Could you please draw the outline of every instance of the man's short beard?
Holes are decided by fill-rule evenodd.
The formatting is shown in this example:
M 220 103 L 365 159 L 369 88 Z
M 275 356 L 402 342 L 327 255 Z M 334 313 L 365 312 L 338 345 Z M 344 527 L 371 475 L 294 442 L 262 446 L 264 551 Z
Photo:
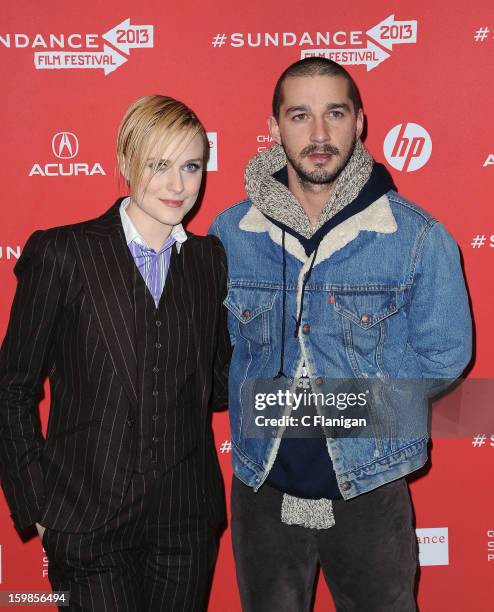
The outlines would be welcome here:
M 348 163 L 352 155 L 356 145 L 356 137 L 350 149 L 345 156 L 336 167 L 332 171 L 328 171 L 322 166 L 312 171 L 308 171 L 302 167 L 301 162 L 291 156 L 290 152 L 285 149 L 285 153 L 289 161 L 297 174 L 302 187 L 311 188 L 317 185 L 327 185 L 331 184 L 337 179 Z M 300 153 L 299 157 L 303 158 L 315 153 L 325 153 L 333 155 L 341 156 L 341 151 L 337 148 L 329 144 L 318 146 L 314 144 L 304 148 Z

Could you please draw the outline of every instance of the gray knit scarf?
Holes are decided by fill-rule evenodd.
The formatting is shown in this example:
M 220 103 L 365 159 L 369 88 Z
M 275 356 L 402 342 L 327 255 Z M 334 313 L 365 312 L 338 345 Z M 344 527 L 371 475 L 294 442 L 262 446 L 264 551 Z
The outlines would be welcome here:
M 247 194 L 256 207 L 266 215 L 288 226 L 306 238 L 310 238 L 319 228 L 348 204 L 355 199 L 369 178 L 373 165 L 373 159 L 360 140 L 357 140 L 353 153 L 345 167 L 337 179 L 334 191 L 325 206 L 315 227 L 311 226 L 307 215 L 299 202 L 289 190 L 272 175 L 287 165 L 287 158 L 281 145 L 276 145 L 262 152 L 251 159 L 247 166 L 245 173 L 245 186 Z

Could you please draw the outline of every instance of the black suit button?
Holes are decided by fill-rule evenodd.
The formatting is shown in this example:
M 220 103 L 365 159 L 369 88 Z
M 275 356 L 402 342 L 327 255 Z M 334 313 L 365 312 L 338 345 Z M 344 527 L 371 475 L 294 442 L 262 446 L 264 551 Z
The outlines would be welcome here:
M 157 397 L 159 393 L 158 394 L 158 389 L 157 391 L 156 389 L 152 391 L 152 393 L 153 397 Z
M 156 326 L 159 327 L 160 327 L 162 323 L 161 322 L 160 320 L 156 320 L 155 323 Z
M 156 365 L 153 369 L 153 371 L 156 375 L 159 371 L 159 369 Z
M 155 345 L 156 348 L 159 349 L 163 346 L 162 345 L 160 342 L 156 342 Z
M 128 427 L 132 428 L 134 425 L 134 420 L 132 418 L 128 417 L 126 420 L 126 423 Z
M 155 413 L 152 417 L 153 422 L 154 421 L 157 421 L 159 418 L 160 417 L 156 414 Z
M 158 436 L 154 436 L 152 439 L 153 442 L 155 443 L 159 442 L 159 438 Z

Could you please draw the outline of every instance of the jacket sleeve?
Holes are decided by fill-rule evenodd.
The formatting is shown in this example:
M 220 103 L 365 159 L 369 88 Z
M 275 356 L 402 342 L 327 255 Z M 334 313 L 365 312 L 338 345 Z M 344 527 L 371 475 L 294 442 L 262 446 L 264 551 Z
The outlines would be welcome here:
M 232 319 L 232 316 L 228 314 L 228 310 L 225 306 L 225 311 L 224 315 L 226 319 L 229 333 L 230 337 L 230 342 L 232 350 L 236 343 L 235 326 Z M 208 231 L 208 235 L 215 236 L 220 242 L 223 246 L 220 230 L 220 221 L 218 215 L 213 222 Z M 225 299 L 228 292 L 228 286 L 225 289 Z M 227 261 L 229 256 L 226 256 Z M 222 248 L 224 249 L 224 245 Z
M 223 246 L 217 237 L 216 239 L 220 260 L 219 289 L 219 306 L 220 310 L 219 314 L 218 327 L 217 348 L 214 362 L 213 379 L 212 410 L 219 410 L 228 404 L 228 375 L 232 351 L 230 341 L 227 322 L 227 312 L 226 308 L 223 304 L 227 291 L 227 268 L 226 255 Z
M 440 223 L 434 220 L 427 226 L 418 249 L 410 297 L 409 314 L 409 342 L 418 358 L 423 378 L 430 379 L 429 394 L 433 395 L 444 388 L 461 374 L 471 359 L 472 349 L 472 325 L 468 298 L 463 275 L 458 248 L 455 241 Z
M 38 404 L 43 392 L 43 383 L 46 377 L 47 360 L 52 343 L 56 321 L 60 311 L 61 295 L 57 261 L 53 245 L 46 232 L 37 231 L 29 238 L 21 256 L 14 269 L 18 282 L 6 335 L 0 353 L 0 473 L 3 489 L 16 527 L 21 530 L 38 521 L 43 504 L 44 482 L 40 459 L 44 443 L 39 416 Z

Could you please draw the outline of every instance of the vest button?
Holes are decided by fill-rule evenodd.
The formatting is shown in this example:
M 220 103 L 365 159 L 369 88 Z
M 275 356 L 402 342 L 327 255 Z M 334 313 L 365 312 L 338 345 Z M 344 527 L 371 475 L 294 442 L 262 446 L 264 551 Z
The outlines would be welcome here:
M 155 323 L 156 326 L 159 327 L 160 327 L 162 323 L 161 322 L 160 320 L 156 320 Z
M 343 491 L 347 491 L 351 489 L 351 483 L 347 481 L 342 483 L 341 487 Z
M 310 332 L 310 325 L 307 323 L 305 323 L 302 327 L 302 332 L 305 334 L 309 334 Z
M 160 442 L 159 441 L 159 437 L 157 436 L 153 436 L 152 440 L 153 442 L 154 443 Z
M 152 414 L 152 419 L 153 421 L 157 421 L 159 418 L 160 417 L 156 414 L 154 414 L 153 416 Z
M 153 369 L 153 371 L 156 375 L 159 371 L 159 369 L 156 365 Z
M 163 345 L 159 342 L 156 342 L 155 344 L 155 348 L 160 349 L 162 346 Z
M 158 395 L 158 390 L 154 389 L 152 392 L 152 396 L 155 397 L 159 396 Z
M 132 418 L 128 417 L 126 420 L 126 423 L 128 427 L 132 428 L 134 424 L 134 420 Z
M 244 309 L 242 313 L 242 315 L 244 318 L 248 318 L 251 314 L 251 311 L 248 309 Z
M 324 379 L 321 377 L 319 377 L 314 380 L 316 381 L 314 381 L 317 386 L 321 386 L 324 382 Z

